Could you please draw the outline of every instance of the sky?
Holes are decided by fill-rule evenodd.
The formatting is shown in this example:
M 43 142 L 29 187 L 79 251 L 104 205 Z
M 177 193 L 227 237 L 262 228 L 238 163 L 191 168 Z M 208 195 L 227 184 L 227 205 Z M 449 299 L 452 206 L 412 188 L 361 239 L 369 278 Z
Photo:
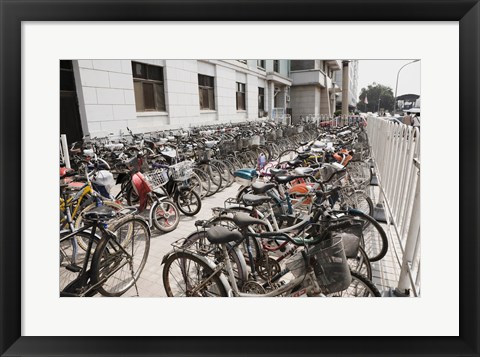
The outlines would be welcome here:
M 395 96 L 395 87 L 398 72 L 403 65 L 413 61 L 413 59 L 409 60 L 359 60 L 358 75 L 358 91 L 357 95 L 360 95 L 361 89 L 366 87 L 374 82 L 390 87 Z M 398 79 L 398 85 L 397 96 L 405 94 L 416 94 L 421 95 L 420 86 L 421 78 L 420 80 L 421 61 L 406 65 L 400 72 Z

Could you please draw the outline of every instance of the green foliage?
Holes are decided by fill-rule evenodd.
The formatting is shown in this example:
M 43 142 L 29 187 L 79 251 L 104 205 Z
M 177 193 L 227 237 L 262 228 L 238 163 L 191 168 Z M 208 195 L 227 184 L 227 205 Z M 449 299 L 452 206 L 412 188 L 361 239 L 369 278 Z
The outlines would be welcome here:
M 342 114 L 342 110 L 336 110 L 334 113 L 334 115 L 335 117 L 341 115 Z
M 360 111 L 365 112 L 377 112 L 380 107 L 380 111 L 387 111 L 391 112 L 393 110 L 394 102 L 394 96 L 393 92 L 391 88 L 374 82 L 366 88 L 362 88 L 359 97 L 359 102 L 357 103 L 357 107 Z M 367 97 L 368 104 L 363 103 L 366 95 Z M 379 103 L 379 98 L 380 100 L 380 106 Z

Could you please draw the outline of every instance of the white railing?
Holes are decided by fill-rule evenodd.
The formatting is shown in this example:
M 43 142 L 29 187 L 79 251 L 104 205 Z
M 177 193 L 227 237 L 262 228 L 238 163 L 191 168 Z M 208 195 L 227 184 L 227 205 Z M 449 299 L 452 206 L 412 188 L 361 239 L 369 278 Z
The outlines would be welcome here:
M 396 124 L 382 118 L 369 117 L 367 128 L 368 137 L 380 190 L 380 202 L 384 206 L 390 237 L 396 240 L 392 246 L 401 270 L 395 293 L 400 294 L 420 296 L 420 133 L 417 128 L 401 124 Z

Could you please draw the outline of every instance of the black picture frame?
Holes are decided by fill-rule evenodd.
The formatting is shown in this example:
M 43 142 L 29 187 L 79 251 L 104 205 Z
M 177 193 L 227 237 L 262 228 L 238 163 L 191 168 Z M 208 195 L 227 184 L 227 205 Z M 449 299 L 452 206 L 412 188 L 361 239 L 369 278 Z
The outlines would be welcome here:
M 34 0 L 28 1 L 0 0 L 1 24 L 0 62 L 1 94 L 0 213 L 0 299 L 0 352 L 2 356 L 91 356 L 98 355 L 227 356 L 284 355 L 299 356 L 314 355 L 357 356 L 361 355 L 398 356 L 477 356 L 479 352 L 479 283 L 478 207 L 479 199 L 479 125 L 480 5 L 478 0 L 315 0 L 282 1 L 254 0 L 197 0 L 173 1 L 169 0 L 77 1 Z M 445 181 L 445 195 L 454 190 L 460 190 L 460 337 L 454 337 L 252 337 L 21 337 L 21 331 L 21 154 L 21 21 L 93 21 L 170 21 L 174 20 L 195 21 L 381 21 L 459 21 L 460 33 L 460 145 L 459 150 L 460 170 L 460 188 L 452 187 Z M 449 293 L 448 282 L 438 288 L 438 294 Z M 438 215 L 457 215 L 446 207 Z M 437 257 L 445 260 L 445 269 L 448 269 L 448 257 Z M 449 147 L 438 150 L 457 150 Z M 443 318 L 440 309 L 438 319 Z M 372 318 L 378 318 L 372 310 Z M 104 321 L 107 330 L 109 321 Z

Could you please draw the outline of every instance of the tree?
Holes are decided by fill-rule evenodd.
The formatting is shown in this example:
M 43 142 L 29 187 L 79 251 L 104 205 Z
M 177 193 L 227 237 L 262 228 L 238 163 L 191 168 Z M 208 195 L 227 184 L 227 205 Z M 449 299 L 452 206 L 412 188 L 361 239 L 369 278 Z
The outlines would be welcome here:
M 359 102 L 357 103 L 357 107 L 360 111 L 367 112 L 376 112 L 380 109 L 381 112 L 382 110 L 392 112 L 394 104 L 394 97 L 393 92 L 391 88 L 374 82 L 366 88 L 362 88 L 359 97 Z M 367 96 L 368 105 L 364 103 L 365 96 Z M 379 103 L 379 98 L 380 100 L 380 106 Z

